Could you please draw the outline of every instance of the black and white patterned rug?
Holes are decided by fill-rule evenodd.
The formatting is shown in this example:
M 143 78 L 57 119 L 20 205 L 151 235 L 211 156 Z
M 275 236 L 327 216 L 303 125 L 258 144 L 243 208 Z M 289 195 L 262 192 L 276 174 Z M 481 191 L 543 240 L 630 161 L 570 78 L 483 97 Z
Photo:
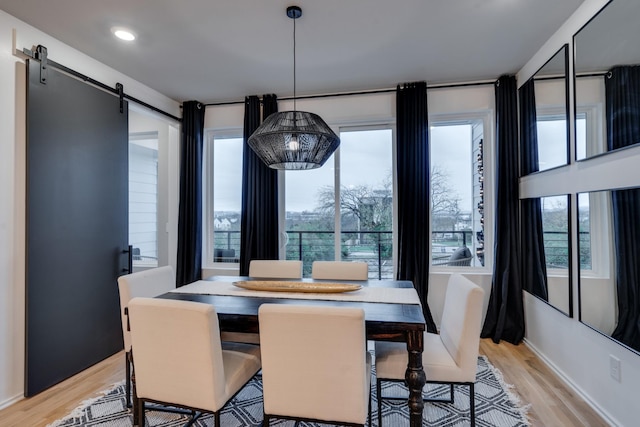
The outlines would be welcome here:
M 477 427 L 518 427 L 530 425 L 526 415 L 528 407 L 521 406 L 519 400 L 510 390 L 511 386 L 504 383 L 501 373 L 489 363 L 485 356 L 478 358 L 478 370 L 475 391 L 476 423 Z M 46 427 L 67 427 L 71 426 L 100 427 L 132 427 L 132 411 L 126 408 L 123 382 L 104 392 L 103 396 L 84 403 L 66 417 L 51 424 Z M 223 427 L 237 427 L 260 426 L 262 422 L 262 385 L 260 376 L 256 376 L 245 387 L 221 412 L 221 423 Z M 469 425 L 469 408 L 468 387 L 455 386 L 455 404 L 425 403 L 423 419 L 423 426 L 443 426 L 448 427 Z M 405 402 L 383 400 L 382 410 L 383 416 L 383 425 L 387 427 L 409 426 L 408 410 Z M 147 426 L 160 427 L 175 427 L 184 425 L 188 420 L 188 416 L 156 411 L 146 411 Z M 445 385 L 438 386 L 425 386 L 424 397 L 448 397 L 449 387 Z M 404 387 L 398 383 L 383 383 L 383 395 L 400 395 Z M 377 408 L 374 377 L 372 381 L 372 424 L 377 427 Z M 213 426 L 213 416 L 207 414 L 199 418 L 193 426 L 199 427 Z M 271 425 L 286 426 L 294 426 L 294 421 L 273 420 Z M 317 427 L 321 424 L 307 423 L 299 423 L 305 427 Z

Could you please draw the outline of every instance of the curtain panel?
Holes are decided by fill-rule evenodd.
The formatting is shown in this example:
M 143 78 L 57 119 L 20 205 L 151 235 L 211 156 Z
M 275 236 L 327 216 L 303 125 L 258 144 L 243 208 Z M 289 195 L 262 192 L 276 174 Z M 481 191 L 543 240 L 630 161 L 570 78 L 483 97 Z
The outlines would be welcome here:
M 519 199 L 517 89 L 515 76 L 501 76 L 495 85 L 496 111 L 496 187 L 494 261 L 490 298 L 481 337 L 490 337 L 496 344 L 502 339 L 517 345 L 524 337 L 524 315 L 521 277 L 519 273 Z
M 616 257 L 616 277 L 618 312 L 618 322 L 611 337 L 640 352 L 640 265 L 638 261 L 640 254 L 640 224 L 638 220 L 638 212 L 640 212 L 640 189 L 627 189 L 625 190 L 613 190 L 611 194 L 614 242 Z M 621 66 L 613 68 L 605 78 L 606 113 L 607 119 L 607 143 L 609 151 L 640 143 L 640 66 Z
M 607 147 L 609 151 L 635 144 L 640 143 L 640 65 L 634 66 L 621 66 L 612 68 L 605 78 L 605 105 L 607 129 Z
M 249 146 L 246 141 L 260 125 L 260 99 L 256 96 L 245 97 L 242 187 L 241 234 L 240 251 L 240 275 L 248 275 L 250 260 L 255 259 L 279 259 L 278 192 L 277 177 L 277 170 L 267 167 Z M 273 113 L 277 112 L 277 95 L 263 95 L 263 120 Z
M 180 193 L 178 231 L 178 240 L 176 284 L 179 287 L 201 279 L 202 273 L 201 267 L 202 263 L 202 173 L 203 151 L 203 137 L 205 110 L 204 105 L 197 101 L 188 101 L 183 104 L 182 133 L 180 165 Z
M 398 263 L 397 280 L 412 280 L 422 304 L 428 332 L 436 333 L 436 326 L 427 302 L 428 292 L 431 237 L 429 220 L 430 216 L 430 161 L 426 82 L 417 82 L 398 85 L 396 93 L 397 147 L 398 229 Z
M 521 224 L 522 260 L 522 285 L 524 289 L 548 302 L 548 290 L 543 228 L 541 202 L 540 198 L 521 199 Z M 519 90 L 520 112 L 521 172 L 524 176 L 539 170 L 535 84 L 534 79 L 530 78 Z

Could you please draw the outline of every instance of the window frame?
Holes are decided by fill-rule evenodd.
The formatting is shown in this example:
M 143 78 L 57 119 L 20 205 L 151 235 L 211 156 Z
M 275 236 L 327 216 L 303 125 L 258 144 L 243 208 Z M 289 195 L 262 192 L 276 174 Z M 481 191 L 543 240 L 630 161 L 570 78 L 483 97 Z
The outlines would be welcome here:
M 397 200 L 396 147 L 396 125 L 395 120 L 382 120 L 364 124 L 350 123 L 341 124 L 337 126 L 331 126 L 338 136 L 343 132 L 350 132 L 384 130 L 391 130 L 392 168 L 392 190 L 393 194 L 392 207 L 393 211 L 392 216 L 392 240 L 393 276 L 397 271 Z M 280 232 L 281 236 L 286 235 L 285 220 L 286 222 L 285 185 L 286 178 L 284 171 L 279 171 L 279 195 L 280 199 L 279 204 Z M 333 154 L 333 169 L 334 167 L 333 181 L 335 190 L 334 195 L 334 204 L 339 206 L 340 200 L 340 187 L 341 183 L 340 179 L 340 146 Z M 341 261 L 341 235 L 342 231 L 341 222 L 340 209 L 336 209 L 334 219 L 334 260 Z M 280 258 L 285 260 L 286 252 L 286 245 L 282 243 L 280 253 Z M 327 163 L 322 167 L 328 167 Z
M 466 125 L 475 122 L 481 122 L 483 127 L 483 201 L 485 207 L 495 206 L 494 199 L 494 178 L 495 174 L 494 165 L 494 110 L 480 110 L 478 111 L 429 114 L 429 140 L 431 145 L 431 128 L 435 126 L 443 126 Z M 483 212 L 484 224 L 484 265 L 476 266 L 460 266 L 432 265 L 431 255 L 432 251 L 432 238 L 429 242 L 429 267 L 431 272 L 442 273 L 450 273 L 457 272 L 491 274 L 493 269 L 494 255 L 493 251 L 494 231 L 494 209 L 485 208 Z M 429 214 L 429 227 L 432 232 L 431 208 Z M 434 161 L 430 152 L 430 162 Z M 473 209 L 478 208 L 473 205 Z
M 614 242 L 613 239 L 613 218 L 612 205 L 609 196 L 613 190 L 593 190 L 595 191 L 578 193 L 578 195 L 587 195 L 589 203 L 589 247 L 591 258 L 591 269 L 582 269 L 579 260 L 579 253 L 577 256 L 578 269 L 580 277 L 610 279 L 615 276 Z M 578 235 L 578 245 L 575 247 L 579 249 L 580 245 Z M 579 224 L 579 210 L 577 210 L 578 218 Z
M 204 133 L 205 135 L 205 143 L 203 149 L 203 158 L 204 162 L 203 173 L 203 212 L 204 232 L 202 236 L 202 268 L 214 269 L 215 268 L 224 268 L 237 270 L 239 267 L 237 263 L 229 262 L 216 262 L 214 259 L 214 212 L 215 208 L 214 203 L 213 185 L 214 171 L 214 145 L 216 139 L 244 139 L 242 126 L 238 128 L 218 129 L 206 129 Z

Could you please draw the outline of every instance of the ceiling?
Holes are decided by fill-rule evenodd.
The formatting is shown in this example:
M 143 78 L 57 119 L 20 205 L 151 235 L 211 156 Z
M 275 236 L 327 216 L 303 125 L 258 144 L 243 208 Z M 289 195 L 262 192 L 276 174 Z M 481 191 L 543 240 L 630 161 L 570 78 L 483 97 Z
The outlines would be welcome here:
M 402 82 L 425 80 L 430 84 L 476 81 L 496 78 L 505 73 L 517 73 L 584 0 L 285 0 L 54 0 L 0 0 L 0 9 L 20 19 L 88 55 L 177 101 L 196 99 L 206 103 L 242 100 L 246 95 L 274 93 L 281 97 L 293 95 L 293 21 L 286 16 L 286 7 L 295 4 L 302 8 L 302 17 L 296 20 L 296 95 L 391 88 Z M 137 35 L 136 41 L 127 43 L 115 39 L 109 30 L 115 26 L 130 27 Z M 55 61 L 56 53 L 49 48 L 49 57 Z

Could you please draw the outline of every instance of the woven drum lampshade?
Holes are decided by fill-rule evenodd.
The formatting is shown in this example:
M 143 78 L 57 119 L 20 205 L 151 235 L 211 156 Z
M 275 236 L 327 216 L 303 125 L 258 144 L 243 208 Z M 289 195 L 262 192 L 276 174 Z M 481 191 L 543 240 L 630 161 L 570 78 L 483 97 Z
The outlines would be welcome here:
M 275 169 L 294 170 L 305 170 L 321 167 L 337 148 L 340 142 L 338 137 L 324 121 L 317 114 L 301 111 L 285 111 L 274 113 L 268 117 L 251 136 L 248 140 L 248 144 L 262 161 L 268 166 Z
M 323 120 L 316 114 L 296 110 L 296 79 L 295 42 L 296 38 L 295 21 L 302 16 L 302 9 L 297 6 L 289 6 L 286 10 L 287 16 L 293 20 L 293 35 L 294 57 L 293 78 L 294 94 L 293 98 L 294 106 L 293 111 L 288 111 L 273 113 L 257 128 L 247 141 L 248 145 L 265 164 L 273 169 L 294 170 L 303 170 L 320 168 L 337 148 L 340 142 L 339 138 Z

